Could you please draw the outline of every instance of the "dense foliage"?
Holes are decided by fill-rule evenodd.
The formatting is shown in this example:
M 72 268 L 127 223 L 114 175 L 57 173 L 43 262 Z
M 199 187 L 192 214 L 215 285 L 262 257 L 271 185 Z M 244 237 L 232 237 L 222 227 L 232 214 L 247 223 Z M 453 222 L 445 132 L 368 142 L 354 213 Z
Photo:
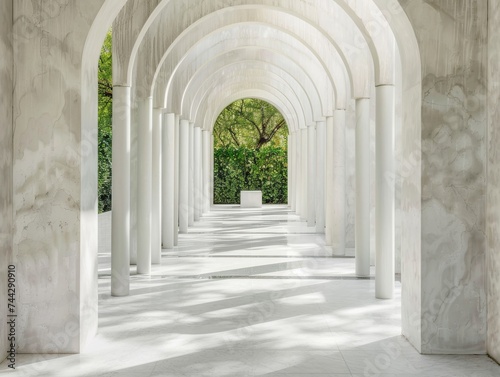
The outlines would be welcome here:
M 286 148 L 287 136 L 288 132 L 287 125 L 281 113 L 272 105 L 259 99 L 248 98 L 236 101 L 225 108 L 219 116 L 214 127 L 214 145 L 216 149 L 230 146 L 256 149 L 258 150 L 267 144 L 276 147 Z
M 234 102 L 224 109 L 217 119 L 214 128 L 214 204 L 240 204 L 240 190 L 261 190 L 264 204 L 281 204 L 287 202 L 287 125 L 281 113 L 273 105 L 258 99 L 247 98 Z
M 112 171 L 112 41 L 111 32 L 108 32 L 102 48 L 98 66 L 98 204 L 99 212 L 111 211 Z
M 287 152 L 284 148 L 272 147 L 261 148 L 260 150 L 238 147 L 229 146 L 224 148 L 219 148 L 215 150 L 214 161 L 214 204 L 240 204 L 240 190 L 262 190 L 262 197 L 263 203 L 270 204 L 280 204 L 287 203 Z

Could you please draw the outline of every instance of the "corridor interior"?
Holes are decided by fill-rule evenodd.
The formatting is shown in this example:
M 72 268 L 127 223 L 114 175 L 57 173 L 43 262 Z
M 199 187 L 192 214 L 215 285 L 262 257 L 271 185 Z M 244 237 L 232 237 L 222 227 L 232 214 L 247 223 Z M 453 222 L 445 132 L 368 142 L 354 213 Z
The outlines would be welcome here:
M 324 237 L 317 234 L 285 206 L 265 206 L 261 209 L 241 209 L 237 206 L 216 206 L 185 234 L 180 235 L 179 246 L 172 251 L 163 250 L 161 265 L 154 265 L 151 275 L 137 275 L 132 271 L 130 297 L 110 297 L 110 254 L 99 255 L 99 333 L 88 350 L 80 355 L 19 355 L 16 374 L 28 376 L 97 376 L 108 377 L 203 376 L 231 377 L 250 376 L 360 376 L 403 377 L 408 376 L 499 377 L 500 367 L 486 356 L 422 356 L 401 337 L 400 282 L 396 282 L 396 298 L 392 300 L 375 300 L 373 278 L 357 279 L 354 274 L 354 259 L 352 255 L 333 258 L 324 243 Z M 6 372 L 5 362 L 0 371 Z

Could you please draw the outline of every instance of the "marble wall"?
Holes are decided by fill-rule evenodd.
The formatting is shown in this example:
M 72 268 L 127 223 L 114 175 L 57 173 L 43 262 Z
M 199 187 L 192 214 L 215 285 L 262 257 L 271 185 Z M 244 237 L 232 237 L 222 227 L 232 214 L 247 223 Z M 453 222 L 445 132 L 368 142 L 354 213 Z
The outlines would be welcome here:
M 19 352 L 24 353 L 66 353 L 79 352 L 87 339 L 95 333 L 97 326 L 97 293 L 96 289 L 97 257 L 96 157 L 97 134 L 96 123 L 96 65 L 100 44 L 94 34 L 92 49 L 85 50 L 87 36 L 98 11 L 105 0 L 93 0 L 84 2 L 64 0 L 48 2 L 40 0 L 15 0 L 14 5 L 14 59 L 15 65 L 13 157 L 14 231 L 13 253 L 18 272 L 18 320 Z M 94 104 L 94 109 L 90 106 L 82 113 L 82 105 Z M 88 64 L 94 68 L 87 71 L 82 69 Z M 105 29 L 99 36 L 104 37 Z M 93 58 L 92 64 L 86 60 Z
M 422 68 L 422 144 L 421 293 L 421 349 L 423 353 L 436 354 L 470 354 L 486 352 L 486 319 L 487 313 L 485 281 L 485 248 L 486 141 L 487 119 L 486 102 L 487 10 L 487 2 L 482 0 L 455 1 L 447 0 L 400 0 L 413 26 L 420 48 Z
M 489 19 L 489 28 L 488 33 L 489 37 L 488 78 L 489 113 L 488 132 L 488 174 L 487 207 L 486 219 L 487 223 L 486 233 L 488 242 L 487 247 L 487 274 L 488 316 L 488 332 L 487 343 L 488 353 L 500 363 L 500 233 L 500 112 L 500 30 L 498 26 L 500 22 L 500 0 L 490 0 L 488 13 Z
M 12 0 L 0 0 L 0 309 L 0 362 L 5 358 L 7 351 L 7 328 L 6 324 L 7 312 L 7 267 L 10 262 L 12 246 L 12 228 L 13 224 L 12 213 L 12 106 L 13 62 L 12 37 Z

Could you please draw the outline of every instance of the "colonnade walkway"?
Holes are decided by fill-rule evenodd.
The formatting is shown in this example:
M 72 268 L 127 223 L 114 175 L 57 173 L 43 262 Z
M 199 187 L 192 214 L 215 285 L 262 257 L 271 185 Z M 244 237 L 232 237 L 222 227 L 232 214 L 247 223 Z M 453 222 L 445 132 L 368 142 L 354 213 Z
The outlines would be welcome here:
M 172 251 L 163 250 L 161 265 L 153 266 L 151 275 L 132 275 L 130 296 L 120 298 L 110 297 L 109 258 L 101 255 L 99 287 L 99 333 L 89 350 L 79 355 L 18 355 L 18 375 L 59 376 L 145 377 L 152 376 L 214 376 L 218 377 L 263 376 L 360 376 L 403 377 L 408 376 L 499 377 L 500 367 L 486 356 L 421 356 L 401 337 L 400 282 L 396 282 L 396 300 L 378 300 L 374 298 L 375 280 L 354 278 L 354 258 L 331 258 L 323 239 L 284 206 L 267 206 L 261 209 L 241 209 L 237 206 L 216 206 L 179 239 L 179 247 Z M 64 341 L 65 334 L 58 334 L 58 341 Z

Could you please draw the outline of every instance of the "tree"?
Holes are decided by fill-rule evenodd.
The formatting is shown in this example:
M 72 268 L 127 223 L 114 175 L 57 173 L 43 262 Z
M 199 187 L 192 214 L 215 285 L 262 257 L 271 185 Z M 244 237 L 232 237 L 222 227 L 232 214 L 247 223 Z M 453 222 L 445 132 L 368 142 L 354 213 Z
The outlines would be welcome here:
M 286 148 L 287 138 L 287 125 L 281 113 L 272 105 L 264 101 L 257 99 L 249 98 L 236 101 L 225 108 L 221 113 L 216 121 L 214 129 L 215 143 L 215 148 L 232 146 L 239 147 L 252 148 L 258 150 L 266 145 L 272 145 L 278 147 Z
M 219 116 L 214 127 L 214 203 L 221 204 L 238 204 L 241 190 L 262 190 L 263 202 L 269 204 L 287 203 L 287 176 L 288 172 L 287 149 L 287 125 L 281 113 L 273 105 L 258 99 L 249 98 L 236 101 L 224 109 Z
M 107 35 L 103 44 L 98 66 L 98 199 L 99 212 L 111 211 L 112 172 L 112 101 L 113 97 L 112 74 L 112 36 L 110 30 Z

